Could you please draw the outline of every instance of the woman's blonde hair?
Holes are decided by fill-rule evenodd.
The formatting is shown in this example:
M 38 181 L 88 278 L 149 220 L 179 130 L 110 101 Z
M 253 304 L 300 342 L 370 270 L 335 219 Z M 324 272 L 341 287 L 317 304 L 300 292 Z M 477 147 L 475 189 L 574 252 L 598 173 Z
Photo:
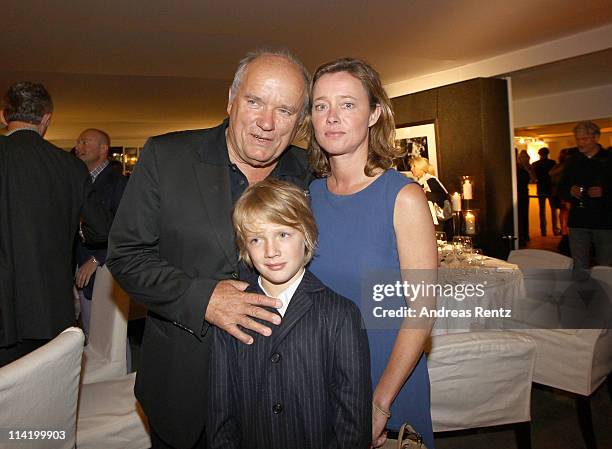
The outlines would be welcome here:
M 423 157 L 415 157 L 410 159 L 409 163 L 412 170 L 413 167 L 423 171 L 424 172 L 432 175 L 437 177 L 434 167 L 430 164 L 428 159 Z
M 394 159 L 401 157 L 405 152 L 402 148 L 395 148 L 395 122 L 391 103 L 382 85 L 379 74 L 365 61 L 354 58 L 342 58 L 320 66 L 315 72 L 311 86 L 311 95 L 315 84 L 323 75 L 344 72 L 348 73 L 360 81 L 369 97 L 370 108 L 373 110 L 380 105 L 381 113 L 376 123 L 370 127 L 368 140 L 368 157 L 364 172 L 368 176 L 373 176 L 378 169 L 387 169 L 392 167 Z M 309 157 L 311 165 L 318 176 L 328 176 L 331 170 L 328 156 L 315 139 L 312 123 L 310 123 L 310 134 Z
M 527 151 L 525 150 L 521 150 L 518 155 L 517 160 L 519 164 L 520 165 L 526 168 L 531 166 L 530 161 L 530 157 Z
M 247 233 L 258 232 L 254 224 L 258 221 L 288 226 L 299 231 L 304 235 L 305 245 L 304 265 L 310 261 L 316 247 L 318 234 L 315 220 L 311 210 L 306 193 L 293 184 L 275 179 L 268 179 L 252 185 L 248 187 L 235 204 L 232 217 L 240 259 L 248 265 L 253 266 L 247 250 Z

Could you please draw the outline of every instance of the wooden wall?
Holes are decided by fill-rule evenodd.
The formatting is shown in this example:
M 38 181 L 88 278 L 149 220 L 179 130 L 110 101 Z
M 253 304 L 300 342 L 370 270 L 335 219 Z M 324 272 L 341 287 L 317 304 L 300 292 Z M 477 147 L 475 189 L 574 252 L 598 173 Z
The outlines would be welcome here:
M 474 181 L 474 197 L 470 207 L 477 210 L 479 231 L 477 241 L 487 254 L 497 257 L 504 257 L 507 253 L 507 246 L 501 236 L 513 234 L 513 208 L 510 129 L 506 80 L 493 78 L 479 78 L 399 97 L 392 98 L 397 127 L 434 122 L 436 127 L 437 152 L 439 177 L 450 193 L 460 190 L 460 176 L 471 175 Z

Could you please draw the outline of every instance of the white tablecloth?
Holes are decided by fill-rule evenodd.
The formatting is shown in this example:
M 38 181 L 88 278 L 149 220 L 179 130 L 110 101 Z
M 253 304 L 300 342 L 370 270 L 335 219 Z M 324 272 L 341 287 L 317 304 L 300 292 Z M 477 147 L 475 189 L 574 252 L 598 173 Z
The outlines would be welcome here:
M 460 266 L 453 264 L 441 267 L 439 271 L 439 284 L 443 286 L 445 292 L 454 291 L 451 293 L 438 296 L 436 309 L 438 314 L 443 314 L 436 318 L 436 322 L 432 331 L 432 335 L 463 332 L 489 328 L 501 328 L 504 319 L 509 319 L 506 314 L 511 313 L 515 303 L 525 297 L 525 288 L 523 276 L 517 265 L 511 264 L 501 260 L 488 257 L 484 257 L 482 266 L 476 267 L 464 265 Z M 468 295 L 466 289 L 468 285 L 473 286 L 474 294 Z

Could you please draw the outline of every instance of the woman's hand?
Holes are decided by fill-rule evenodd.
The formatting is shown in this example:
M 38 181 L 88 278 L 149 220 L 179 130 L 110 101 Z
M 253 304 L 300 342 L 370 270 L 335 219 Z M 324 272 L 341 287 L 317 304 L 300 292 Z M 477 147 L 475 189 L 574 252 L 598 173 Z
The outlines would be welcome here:
M 388 417 L 379 411 L 373 405 L 372 412 L 372 442 L 371 444 L 373 448 L 377 448 L 383 446 L 387 439 L 387 433 L 385 429 L 387 423 Z
M 87 285 L 88 285 L 92 275 L 94 274 L 98 266 L 97 260 L 93 257 L 79 267 L 77 272 L 75 276 L 75 283 L 77 288 L 82 289 Z

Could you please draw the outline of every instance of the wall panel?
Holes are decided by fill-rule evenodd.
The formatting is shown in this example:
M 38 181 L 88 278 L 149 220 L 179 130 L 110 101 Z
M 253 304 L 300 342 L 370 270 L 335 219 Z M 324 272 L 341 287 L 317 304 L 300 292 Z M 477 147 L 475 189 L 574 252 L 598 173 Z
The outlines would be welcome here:
M 501 237 L 513 233 L 512 209 L 513 205 L 511 162 L 511 150 L 506 80 L 493 78 L 477 78 L 471 80 L 399 97 L 392 99 L 396 117 L 396 123 L 400 126 L 434 121 L 436 123 L 439 177 L 450 192 L 460 191 L 460 178 L 464 175 L 471 175 L 474 180 L 474 198 L 470 206 L 478 211 L 478 222 L 480 230 L 477 240 L 486 253 L 498 257 L 505 257 L 507 248 Z

